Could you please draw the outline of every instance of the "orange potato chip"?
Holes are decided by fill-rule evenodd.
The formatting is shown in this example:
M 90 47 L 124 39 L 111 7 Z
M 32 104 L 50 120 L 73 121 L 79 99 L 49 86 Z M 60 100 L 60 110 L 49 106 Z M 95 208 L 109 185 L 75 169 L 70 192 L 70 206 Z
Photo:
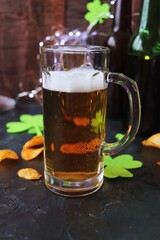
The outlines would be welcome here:
M 77 126 L 83 126 L 84 127 L 90 124 L 90 119 L 86 117 L 76 117 L 72 118 L 71 116 L 65 115 L 64 116 L 65 120 L 69 121 L 73 121 L 73 123 Z
M 81 117 L 74 117 L 73 120 L 74 124 L 78 126 L 84 126 L 84 127 L 88 125 L 89 125 L 90 121 L 90 119 L 85 117 L 79 118 Z
M 44 147 L 39 148 L 35 149 L 37 148 L 23 148 L 21 152 L 21 155 L 24 160 L 32 160 L 38 156 L 44 149 Z
M 23 148 L 29 148 L 43 145 L 44 143 L 44 137 L 42 136 L 34 136 L 33 138 L 28 141 L 24 144 Z
M 99 148 L 100 144 L 100 142 L 101 142 L 99 138 L 95 138 L 90 141 L 88 142 L 83 142 L 72 144 L 64 144 L 60 147 L 60 151 L 65 154 L 82 154 L 94 152 Z
M 142 144 L 145 146 L 150 146 L 160 149 L 160 133 L 158 133 L 153 135 L 147 139 L 142 141 Z
M 71 121 L 72 118 L 70 116 L 66 115 L 64 115 L 64 119 L 68 121 Z
M 19 158 L 16 152 L 13 151 L 9 149 L 2 149 L 4 150 L 0 150 L 0 162 L 6 159 L 16 160 L 20 159 Z
M 20 169 L 17 173 L 18 176 L 25 179 L 30 180 L 37 180 L 41 178 L 42 176 L 42 174 L 41 174 L 36 170 L 32 168 L 22 168 L 24 169 Z
M 51 149 L 54 153 L 55 146 L 54 148 L 54 143 L 52 143 L 51 145 Z
M 42 136 L 34 136 L 34 137 L 25 143 L 21 152 L 21 157 L 25 160 L 32 160 L 36 158 L 44 149 L 43 145 L 44 143 L 44 137 Z

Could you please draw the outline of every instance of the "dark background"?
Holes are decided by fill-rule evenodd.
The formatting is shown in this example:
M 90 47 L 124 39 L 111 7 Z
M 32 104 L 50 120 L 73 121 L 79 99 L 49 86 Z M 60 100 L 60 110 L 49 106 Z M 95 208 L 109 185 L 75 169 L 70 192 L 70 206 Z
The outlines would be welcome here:
M 37 86 L 39 78 L 39 60 L 36 58 L 39 51 L 39 42 L 52 32 L 52 28 L 62 25 L 70 30 L 80 28 L 78 29 L 85 30 L 89 23 L 84 19 L 84 15 L 86 12 L 86 4 L 91 1 L 87 0 L 14 0 L 1 0 L 0 3 L 0 95 L 9 96 L 15 98 L 19 92 L 33 89 Z M 135 29 L 137 21 L 137 15 L 139 11 L 140 0 L 133 0 L 132 12 L 132 28 Z M 111 19 L 106 21 L 101 25 L 97 23 L 96 30 L 108 33 L 111 29 L 112 21 Z M 102 2 L 107 2 L 103 0 Z

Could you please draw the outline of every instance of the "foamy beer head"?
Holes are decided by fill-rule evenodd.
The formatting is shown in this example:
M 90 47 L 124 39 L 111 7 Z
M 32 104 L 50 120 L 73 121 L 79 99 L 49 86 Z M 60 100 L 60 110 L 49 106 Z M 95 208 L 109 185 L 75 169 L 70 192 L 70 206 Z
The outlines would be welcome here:
M 107 87 L 107 85 L 104 78 L 105 77 L 103 72 L 94 69 L 90 67 L 79 67 L 81 68 L 76 68 L 71 70 L 65 71 L 55 71 L 43 72 L 43 88 L 53 91 L 68 92 L 78 92 L 91 92 L 99 90 L 101 90 Z

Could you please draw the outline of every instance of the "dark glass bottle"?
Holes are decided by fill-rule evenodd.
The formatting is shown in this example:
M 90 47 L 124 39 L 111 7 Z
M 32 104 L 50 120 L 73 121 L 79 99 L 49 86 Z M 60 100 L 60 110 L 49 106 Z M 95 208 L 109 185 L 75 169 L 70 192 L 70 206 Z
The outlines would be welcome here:
M 110 48 L 110 71 L 115 72 L 124 73 L 126 68 L 127 49 L 129 40 L 131 35 L 131 0 L 117 0 L 115 6 L 114 18 L 113 20 L 112 31 L 108 36 L 104 44 L 106 46 Z M 108 105 L 107 114 L 109 118 L 115 119 L 122 118 L 123 113 L 122 109 L 123 103 L 123 97 L 125 93 L 123 89 L 122 88 L 118 86 L 114 86 L 113 88 L 112 84 L 110 87 L 109 85 Z
M 139 88 L 142 108 L 141 122 L 138 134 L 142 136 L 148 137 L 155 133 L 160 132 L 160 30 L 160 0 L 143 0 L 142 2 L 139 22 L 137 30 L 133 34 L 130 40 L 128 50 L 128 59 L 127 61 L 128 65 L 126 74 L 137 82 Z

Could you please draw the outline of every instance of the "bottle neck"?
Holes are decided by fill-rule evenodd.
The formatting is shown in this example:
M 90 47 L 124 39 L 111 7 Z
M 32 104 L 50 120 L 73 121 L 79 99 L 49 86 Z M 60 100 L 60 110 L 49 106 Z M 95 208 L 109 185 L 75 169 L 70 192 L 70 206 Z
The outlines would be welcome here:
M 158 32 L 159 27 L 160 9 L 160 1 L 158 0 L 144 0 L 142 1 L 141 10 L 140 19 L 139 28 L 139 32 L 143 32 L 144 30 L 148 30 L 153 32 L 156 31 Z
M 121 31 L 126 31 L 131 32 L 131 0 L 117 0 L 115 7 L 114 17 L 113 24 L 113 30 L 114 32 Z

